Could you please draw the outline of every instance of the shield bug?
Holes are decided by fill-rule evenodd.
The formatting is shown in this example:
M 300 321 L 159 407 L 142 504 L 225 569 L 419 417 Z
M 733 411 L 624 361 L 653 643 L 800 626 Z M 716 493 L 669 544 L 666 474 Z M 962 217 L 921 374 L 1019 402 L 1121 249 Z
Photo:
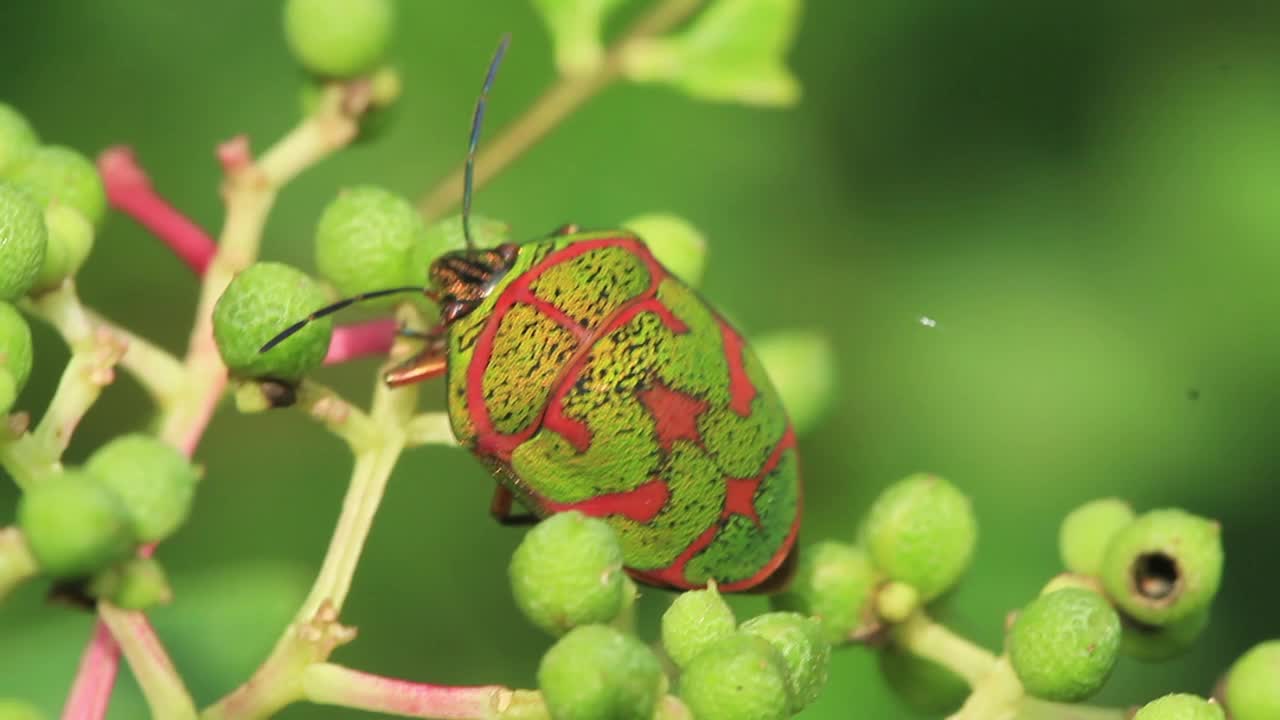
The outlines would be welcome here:
M 698 588 L 714 579 L 724 591 L 767 590 L 785 582 L 800 521 L 801 490 L 796 439 L 777 392 L 741 334 L 689 287 L 669 273 L 635 234 L 622 230 L 584 231 L 569 225 L 540 240 L 485 249 L 474 247 L 469 222 L 476 148 L 490 86 L 510 38 L 504 38 L 492 61 L 474 112 L 466 161 L 462 220 L 466 248 L 444 254 L 430 265 L 428 287 L 387 289 L 340 301 L 287 328 L 262 348 L 265 352 L 311 320 L 370 297 L 409 291 L 421 292 L 441 306 L 440 322 L 423 335 L 423 349 L 387 373 L 384 381 L 395 387 L 445 375 L 448 412 L 456 439 L 496 473 L 498 485 L 490 511 L 503 523 L 517 523 L 572 509 L 607 520 L 620 536 L 629 573 L 642 583 L 678 589 Z M 532 516 L 513 516 L 514 499 L 532 511 Z

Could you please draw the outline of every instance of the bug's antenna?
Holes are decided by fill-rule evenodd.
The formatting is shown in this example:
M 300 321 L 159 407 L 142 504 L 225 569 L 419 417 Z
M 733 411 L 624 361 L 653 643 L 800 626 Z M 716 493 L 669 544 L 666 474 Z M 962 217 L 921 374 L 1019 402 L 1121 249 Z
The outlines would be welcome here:
M 320 308 L 303 319 L 290 325 L 267 342 L 259 349 L 259 353 L 265 353 L 312 322 L 357 303 L 389 295 L 409 292 L 424 293 L 426 288 L 414 286 L 407 286 L 367 292 L 340 300 L 330 305 Z
M 489 92 L 512 36 L 508 33 L 503 35 L 492 59 L 479 97 L 475 107 L 465 165 L 462 223 L 465 242 L 468 250 L 475 250 L 475 245 L 470 230 L 470 213 L 473 189 L 475 158 Z

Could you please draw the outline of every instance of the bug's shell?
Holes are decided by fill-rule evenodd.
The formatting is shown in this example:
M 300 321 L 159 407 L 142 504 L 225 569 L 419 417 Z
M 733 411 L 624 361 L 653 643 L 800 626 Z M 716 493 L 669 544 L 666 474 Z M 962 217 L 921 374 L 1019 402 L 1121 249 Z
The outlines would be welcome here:
M 713 578 L 725 590 L 746 590 L 766 580 L 789 554 L 799 525 L 801 490 L 794 434 L 774 387 L 741 335 L 689 288 L 665 270 L 636 236 L 623 231 L 562 236 L 522 245 L 514 265 L 479 307 L 450 326 L 447 406 L 457 439 L 493 468 L 518 499 L 540 516 L 573 509 L 608 520 L 620 536 L 629 572 L 642 582 L 682 589 L 700 587 Z

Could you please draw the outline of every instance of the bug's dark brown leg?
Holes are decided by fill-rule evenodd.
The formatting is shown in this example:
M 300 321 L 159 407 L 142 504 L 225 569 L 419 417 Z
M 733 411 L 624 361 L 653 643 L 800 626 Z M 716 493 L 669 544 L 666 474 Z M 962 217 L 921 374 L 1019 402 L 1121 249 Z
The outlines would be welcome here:
M 447 367 L 448 342 L 443 327 L 437 326 L 425 334 L 426 344 L 420 352 L 386 372 L 383 380 L 388 386 L 397 387 L 427 380 L 443 374 Z
M 532 513 L 525 513 L 517 515 L 512 515 L 512 508 L 514 497 L 509 489 L 499 483 L 495 489 L 490 508 L 490 515 L 500 524 L 507 526 L 526 526 L 536 524 L 540 519 Z

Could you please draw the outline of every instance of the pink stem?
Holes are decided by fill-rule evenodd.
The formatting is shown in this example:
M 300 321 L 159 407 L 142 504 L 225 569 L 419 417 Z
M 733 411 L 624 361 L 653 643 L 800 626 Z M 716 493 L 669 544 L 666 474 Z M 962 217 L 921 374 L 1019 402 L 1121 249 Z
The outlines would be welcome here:
M 111 204 L 134 218 L 165 244 L 198 275 L 202 275 L 216 252 L 215 242 L 200 228 L 156 193 L 147 174 L 138 164 L 131 148 L 115 145 L 99 154 L 98 165 Z M 105 715 L 120 661 L 120 649 L 106 625 L 99 620 L 85 651 L 63 713 L 63 720 L 101 720 Z M 192 455 L 213 408 L 207 408 L 201 421 L 197 423 L 190 437 L 183 439 L 181 449 L 188 457 Z M 146 620 L 141 617 L 142 630 L 158 644 Z M 143 556 L 148 556 L 155 550 L 153 545 L 141 549 Z
M 452 720 L 466 720 L 491 716 L 500 705 L 499 698 L 504 694 L 510 695 L 512 691 L 500 686 L 449 686 L 435 685 L 376 675 L 330 664 L 311 667 L 303 682 L 307 698 L 313 702 L 394 715 Z
M 131 149 L 124 146 L 114 146 L 99 154 L 98 164 L 106 189 L 108 199 L 113 206 L 132 217 L 172 249 L 175 254 L 199 275 L 203 273 L 215 254 L 216 248 L 214 241 L 200 228 L 156 193 L 145 171 L 138 165 Z
M 394 319 L 387 318 L 358 324 L 341 326 L 334 330 L 324 363 L 329 366 L 372 355 L 385 355 L 390 349 L 397 333 L 397 325 Z
M 91 641 L 84 651 L 74 684 L 62 713 L 62 720 L 99 720 L 105 716 L 116 676 L 119 662 L 119 648 L 106 625 L 99 621 L 95 626 Z

